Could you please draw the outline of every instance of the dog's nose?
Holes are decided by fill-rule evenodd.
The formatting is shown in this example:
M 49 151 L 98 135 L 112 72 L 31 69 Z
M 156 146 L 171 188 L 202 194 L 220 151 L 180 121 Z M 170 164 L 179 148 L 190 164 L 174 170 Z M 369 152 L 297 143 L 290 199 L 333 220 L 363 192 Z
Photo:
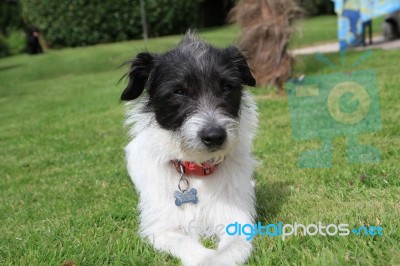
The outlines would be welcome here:
M 227 135 L 225 129 L 221 127 L 210 127 L 203 129 L 200 133 L 200 137 L 203 143 L 208 147 L 212 148 L 216 148 L 220 146 L 225 142 Z

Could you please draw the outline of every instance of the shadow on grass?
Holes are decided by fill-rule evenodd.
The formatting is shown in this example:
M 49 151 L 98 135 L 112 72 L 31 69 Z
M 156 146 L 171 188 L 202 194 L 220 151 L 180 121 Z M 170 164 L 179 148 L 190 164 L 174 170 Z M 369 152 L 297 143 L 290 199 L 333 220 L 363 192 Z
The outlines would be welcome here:
M 14 64 L 12 65 L 0 66 L 0 71 L 4 71 L 20 67 L 24 64 Z
M 280 212 L 282 205 L 287 201 L 290 194 L 290 187 L 292 184 L 292 182 L 284 181 L 279 181 L 277 182 L 265 183 L 257 184 L 256 189 L 257 209 L 258 217 L 258 221 L 265 222 L 270 222 L 274 221 L 276 217 Z

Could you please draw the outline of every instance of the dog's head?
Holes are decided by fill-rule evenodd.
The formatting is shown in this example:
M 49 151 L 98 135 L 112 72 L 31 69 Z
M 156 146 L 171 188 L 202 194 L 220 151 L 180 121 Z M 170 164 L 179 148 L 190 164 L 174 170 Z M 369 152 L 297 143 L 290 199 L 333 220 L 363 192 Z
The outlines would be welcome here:
M 202 41 L 190 32 L 185 35 L 177 47 L 162 54 L 140 53 L 132 62 L 129 74 L 129 83 L 121 96 L 121 100 L 128 101 L 138 98 L 146 88 L 148 95 L 148 101 L 144 111 L 153 113 L 156 120 L 160 127 L 171 132 L 175 138 L 180 140 L 181 148 L 184 153 L 195 155 L 197 161 L 212 159 L 221 160 L 229 150 L 236 143 L 238 135 L 238 126 L 244 85 L 254 86 L 256 82 L 252 75 L 244 57 L 237 48 L 233 47 L 218 49 Z

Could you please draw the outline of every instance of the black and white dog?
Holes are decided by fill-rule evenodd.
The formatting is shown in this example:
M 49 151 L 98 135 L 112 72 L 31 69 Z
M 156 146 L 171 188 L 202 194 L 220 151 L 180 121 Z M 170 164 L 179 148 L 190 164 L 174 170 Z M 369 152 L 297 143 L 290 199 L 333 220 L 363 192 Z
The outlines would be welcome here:
M 251 253 L 252 245 L 244 236 L 223 234 L 219 234 L 218 248 L 214 250 L 202 246 L 199 239 L 205 231 L 209 232 L 221 225 L 226 225 L 237 222 L 241 224 L 253 224 L 256 215 L 255 206 L 255 196 L 252 178 L 255 162 L 251 155 L 252 141 L 258 120 L 256 106 L 251 96 L 244 90 L 244 86 L 254 86 L 255 82 L 244 57 L 236 47 L 218 49 L 205 42 L 189 31 L 176 48 L 161 54 L 139 53 L 133 61 L 128 75 L 129 83 L 121 96 L 121 100 L 128 101 L 126 123 L 130 128 L 130 134 L 133 139 L 125 148 L 128 172 L 140 196 L 140 234 L 152 243 L 156 249 L 167 252 L 181 259 L 184 265 L 234 265 L 244 263 Z M 139 97 L 145 89 L 145 93 Z

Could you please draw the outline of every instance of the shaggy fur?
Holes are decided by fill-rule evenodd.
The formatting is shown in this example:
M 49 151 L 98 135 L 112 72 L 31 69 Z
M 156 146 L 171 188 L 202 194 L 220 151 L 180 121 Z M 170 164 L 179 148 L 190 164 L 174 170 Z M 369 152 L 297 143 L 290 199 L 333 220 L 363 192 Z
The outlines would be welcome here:
M 303 13 L 294 0 L 240 0 L 237 4 L 231 11 L 230 16 L 231 20 L 238 23 L 242 27 L 241 35 L 239 39 L 239 46 L 243 52 L 244 50 L 249 58 L 249 65 L 255 72 L 255 77 L 258 86 L 267 85 L 276 85 L 282 91 L 284 82 L 289 78 L 294 60 L 292 55 L 287 50 L 288 43 L 293 30 L 292 24 L 293 20 L 301 17 Z
M 253 245 L 242 236 L 230 236 L 226 234 L 220 236 L 217 250 L 206 248 L 200 244 L 199 239 L 204 231 L 209 232 L 219 224 L 242 223 L 253 223 L 256 215 L 252 179 L 255 162 L 251 155 L 252 140 L 257 124 L 257 116 L 255 103 L 249 94 L 242 89 L 244 85 L 254 86 L 255 82 L 244 58 L 237 48 L 233 47 L 218 49 L 204 42 L 189 32 L 176 48 L 161 54 L 140 53 L 132 62 L 129 78 L 129 84 L 121 96 L 122 100 L 128 101 L 126 123 L 130 128 L 130 134 L 133 139 L 125 148 L 128 171 L 140 197 L 140 234 L 153 244 L 156 249 L 167 252 L 181 259 L 184 265 L 232 265 L 244 263 L 250 254 Z M 212 175 L 204 177 L 188 176 L 190 187 L 197 189 L 199 201 L 197 204 L 187 203 L 179 207 L 175 205 L 174 192 L 178 190 L 179 175 L 171 160 L 191 161 L 199 164 L 211 160 L 218 164 L 216 171 Z M 189 224 L 197 226 L 195 234 L 190 234 L 188 228 Z M 145 88 L 145 94 L 139 98 Z M 217 133 L 218 141 L 214 138 Z

